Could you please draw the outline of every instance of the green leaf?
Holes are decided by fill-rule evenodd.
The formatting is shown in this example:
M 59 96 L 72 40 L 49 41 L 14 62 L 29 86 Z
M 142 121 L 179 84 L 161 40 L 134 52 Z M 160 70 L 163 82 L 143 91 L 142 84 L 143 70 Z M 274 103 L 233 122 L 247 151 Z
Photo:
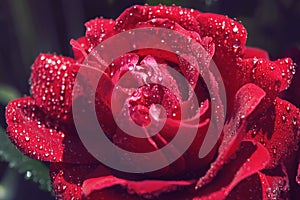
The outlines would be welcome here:
M 5 105 L 10 101 L 10 100 L 15 99 L 21 96 L 19 92 L 15 89 L 9 86 L 4 85 L 0 85 L 0 103 L 1 103 Z
M 30 158 L 22 154 L 11 142 L 4 130 L 0 127 L 0 160 L 5 161 L 9 163 L 9 167 L 13 168 L 19 172 L 20 173 L 24 174 L 25 178 L 26 179 L 31 180 L 39 184 L 42 190 L 51 191 L 51 183 L 49 175 L 49 168 L 43 163 L 39 161 Z
M 5 168 L 5 173 L 4 173 L 0 183 L 0 199 L 3 200 L 1 199 L 11 200 L 16 199 L 16 194 L 15 192 L 19 186 L 18 177 L 17 179 L 17 174 L 14 169 L 7 168 L 6 170 Z
M 182 1 L 178 0 L 172 0 L 174 1 L 168 0 L 149 0 L 146 2 L 150 5 L 156 5 L 161 4 L 170 6 L 170 5 L 174 4 L 178 6 L 182 5 Z

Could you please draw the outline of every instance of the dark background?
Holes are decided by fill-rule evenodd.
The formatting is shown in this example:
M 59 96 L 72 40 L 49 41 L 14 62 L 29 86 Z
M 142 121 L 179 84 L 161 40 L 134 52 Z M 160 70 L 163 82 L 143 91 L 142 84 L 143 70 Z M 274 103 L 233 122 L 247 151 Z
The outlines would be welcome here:
M 0 87 L 5 86 L 10 86 L 16 89 L 21 95 L 29 95 L 29 87 L 28 80 L 30 76 L 30 67 L 36 57 L 40 52 L 61 54 L 67 56 L 72 56 L 71 49 L 69 43 L 70 39 L 82 37 L 85 32 L 84 22 L 99 16 L 115 19 L 123 10 L 132 5 L 137 4 L 143 4 L 147 1 L 140 0 L 138 1 L 116 0 L 0 0 Z M 279 57 L 287 50 L 300 44 L 300 0 L 212 0 L 158 1 L 154 0 L 147 3 L 154 4 L 158 2 L 171 5 L 173 3 L 202 11 L 208 11 L 227 15 L 242 21 L 248 32 L 248 45 L 262 48 L 268 51 L 272 59 Z M 4 162 L 0 162 L 0 185 L 5 174 L 10 173 L 11 181 L 15 186 L 14 190 L 14 199 L 55 199 L 49 192 L 39 190 L 37 184 L 30 181 L 24 180 L 24 174 L 19 174 L 12 169 L 9 169 L 8 164 Z M 5 128 L 4 114 L 5 106 L 2 102 L 0 106 L 0 120 L 1 126 Z

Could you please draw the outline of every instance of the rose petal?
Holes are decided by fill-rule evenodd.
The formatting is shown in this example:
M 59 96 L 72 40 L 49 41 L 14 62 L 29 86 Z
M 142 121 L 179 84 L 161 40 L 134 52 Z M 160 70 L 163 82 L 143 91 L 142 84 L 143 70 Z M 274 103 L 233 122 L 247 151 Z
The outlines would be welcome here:
M 275 105 L 272 106 L 267 110 L 251 120 L 249 123 L 248 132 L 246 137 L 249 139 L 253 139 L 257 141 L 262 143 L 270 153 L 272 163 L 271 161 L 267 168 L 273 168 L 277 166 L 279 162 L 283 161 L 287 157 L 296 151 L 300 140 L 300 126 L 299 128 L 300 118 L 299 109 L 290 103 L 286 101 L 276 98 Z
M 124 55 L 123 55 L 118 58 L 109 66 L 110 70 L 110 71 L 109 75 L 112 76 L 112 81 L 115 85 L 117 83 L 122 76 L 122 75 L 131 70 L 133 70 L 138 63 L 139 61 L 139 57 L 137 54 L 133 53 L 128 53 Z
M 189 37 L 199 42 L 201 40 L 200 35 L 196 32 L 192 30 L 186 29 L 180 24 L 179 23 L 168 18 L 150 18 L 149 20 L 145 21 L 137 22 L 139 23 L 135 24 L 133 28 L 137 28 L 154 27 L 159 27 L 167 29 L 170 29 L 180 33 L 180 34 L 185 35 L 187 36 L 185 37 Z
M 228 96 L 236 94 L 235 93 L 241 85 L 233 85 L 232 80 L 236 78 L 237 73 L 239 69 L 234 67 L 236 62 L 237 62 L 237 58 L 241 57 L 246 42 L 247 34 L 246 30 L 243 25 L 226 16 L 216 14 L 206 13 L 201 14 L 197 15 L 197 20 L 201 29 L 199 33 L 201 37 L 211 37 L 212 41 L 215 45 L 215 53 L 213 59 L 218 68 L 221 73 L 226 87 L 226 91 Z M 236 79 L 238 83 L 239 80 L 240 79 Z
M 50 176 L 52 183 L 53 190 L 55 194 L 58 199 L 82 199 L 82 190 L 81 186 L 83 182 L 88 176 L 88 175 L 98 167 L 98 165 L 78 165 L 66 164 L 52 163 L 50 166 Z
M 238 74 L 239 79 L 241 84 L 250 83 L 250 82 L 255 84 L 262 88 L 266 93 L 266 97 L 262 101 L 262 103 L 259 110 L 263 110 L 268 108 L 273 102 L 278 95 L 280 91 L 285 90 L 289 85 L 294 72 L 294 65 L 290 58 L 275 60 L 277 61 L 271 61 L 264 59 L 253 58 L 249 59 L 245 59 L 240 61 L 238 65 L 239 65 L 240 72 Z
M 199 34 L 193 31 L 186 30 L 177 23 L 168 19 L 160 18 L 156 18 L 145 22 L 139 22 L 134 28 L 156 27 L 160 27 L 166 29 L 170 29 L 174 31 L 174 35 L 171 41 L 174 41 L 174 36 L 178 37 L 179 35 L 183 35 L 187 38 L 191 38 L 195 42 L 200 43 L 201 47 L 202 48 L 198 48 L 194 45 L 189 45 L 189 46 L 181 44 L 182 48 L 180 51 L 181 56 L 186 56 L 183 58 L 178 56 L 171 52 L 166 51 L 159 49 L 147 49 L 137 50 L 136 52 L 141 56 L 153 55 L 157 58 L 163 59 L 167 61 L 175 63 L 179 65 L 185 76 L 187 75 L 186 73 L 188 67 L 191 68 L 191 67 L 195 68 L 194 71 L 200 71 L 198 65 L 203 64 L 209 63 L 214 53 L 214 44 L 212 43 L 212 39 L 208 37 L 200 38 Z M 147 43 L 152 43 L 157 41 L 158 44 L 162 42 L 156 40 L 162 37 L 161 35 L 151 35 L 147 41 L 143 41 L 143 44 L 147 46 Z M 169 49 L 171 47 L 164 47 L 164 44 L 161 44 L 161 48 Z M 195 79 L 197 80 L 198 76 L 194 75 Z M 190 80 L 190 77 L 187 77 L 187 80 Z M 193 81 L 194 85 L 196 82 L 194 79 Z M 185 62 L 182 60 L 185 59 Z M 193 74 L 191 71 L 190 74 Z M 191 62 L 190 64 L 187 62 Z
M 257 200 L 262 199 L 262 185 L 265 183 L 261 182 L 261 181 L 257 173 L 243 180 L 235 187 L 234 188 L 227 197 L 227 199 L 233 200 L 248 199 L 253 199 Z
M 239 146 L 241 141 L 246 134 L 245 129 L 245 122 L 247 118 L 258 105 L 265 94 L 263 90 L 253 84 L 248 84 L 239 89 L 235 97 L 235 107 L 232 117 L 228 123 L 224 125 L 223 133 L 223 137 L 222 142 L 219 148 L 219 154 L 215 162 L 213 163 L 214 167 L 212 167 L 206 172 L 205 176 L 201 177 L 197 183 L 197 187 L 202 187 L 208 183 L 211 182 L 223 165 L 230 157 L 236 150 Z
M 239 56 L 243 49 L 246 42 L 247 34 L 245 27 L 238 22 L 233 20 L 226 16 L 216 14 L 209 13 L 205 13 L 197 15 L 197 20 L 199 24 L 200 28 L 200 32 L 199 33 L 201 37 L 206 37 L 204 36 L 212 37 L 213 41 L 216 45 L 216 49 L 215 62 L 219 64 L 223 63 L 220 67 L 222 70 L 223 66 L 225 67 L 231 67 L 231 65 L 227 66 L 224 62 L 229 62 L 233 60 Z M 228 70 L 230 69 L 225 69 Z
M 214 177 L 214 181 L 210 183 L 207 187 L 201 189 L 198 195 L 193 200 L 217 199 L 220 200 L 224 199 L 228 196 L 235 186 L 243 180 L 248 177 L 256 173 L 260 170 L 265 168 L 269 161 L 270 157 L 268 152 L 260 143 L 256 144 L 250 141 L 243 141 L 240 146 L 239 150 L 229 163 L 225 165 L 221 171 L 219 172 L 218 176 Z M 215 167 L 213 164 L 211 167 Z
M 174 191 L 175 191 L 180 187 L 188 186 L 192 185 L 195 181 L 172 181 L 154 180 L 134 181 L 130 181 L 123 179 L 117 178 L 113 176 L 104 176 L 102 177 L 96 178 L 92 178 L 85 180 L 82 187 L 83 193 L 83 195 L 88 196 L 93 191 L 98 190 L 102 190 L 116 185 L 120 185 L 126 188 L 132 194 L 137 194 L 141 196 L 145 195 L 149 195 L 158 196 L 162 193 L 168 193 Z
M 76 60 L 80 63 L 82 63 L 86 57 L 87 55 L 90 51 L 90 44 L 86 37 L 82 37 L 78 39 L 77 40 L 71 39 L 70 43 L 72 47 L 73 52 L 75 60 Z
M 101 42 L 105 39 L 115 34 L 115 32 L 113 28 L 115 24 L 115 21 L 111 19 L 96 18 L 85 23 L 86 29 L 86 37 L 88 40 L 90 42 L 95 45 L 99 44 Z
M 284 59 L 279 59 L 273 62 L 276 63 L 278 67 L 281 71 L 282 83 L 280 90 L 285 90 L 289 87 L 294 74 L 295 74 L 295 65 L 292 59 L 288 58 L 282 58 Z
M 96 18 L 85 23 L 86 29 L 86 33 L 85 37 L 82 37 L 76 40 L 72 39 L 70 42 L 76 60 L 81 63 L 86 57 L 88 53 L 89 53 L 98 45 L 106 39 L 117 33 L 113 28 L 115 23 L 114 20 L 110 19 Z
M 252 47 L 246 47 L 244 51 L 243 58 L 244 59 L 251 58 L 255 58 L 253 57 L 258 58 L 269 59 L 269 57 L 268 52 L 267 52 L 264 50 L 258 48 Z
M 258 174 L 262 184 L 262 196 L 264 200 L 273 199 L 290 199 L 289 196 L 289 192 L 290 188 L 288 176 L 284 170 L 283 171 L 282 166 L 278 165 L 276 169 L 270 170 L 263 170 L 262 172 L 258 172 Z
M 182 199 L 185 195 L 190 196 L 190 194 L 186 194 L 182 195 L 182 189 L 193 184 L 194 180 L 178 181 L 148 180 L 140 181 L 132 181 L 119 178 L 110 175 L 110 173 L 102 165 L 80 165 L 64 164 L 52 163 L 50 169 L 50 175 L 52 182 L 54 192 L 59 199 L 70 199 L 74 198 L 85 199 L 128 199 L 141 199 L 160 196 L 160 199 Z M 178 197 L 179 194 L 182 197 Z
M 8 126 L 7 131 L 11 140 L 23 153 L 33 158 L 40 160 L 54 162 L 86 163 L 98 163 L 85 149 L 82 145 L 78 137 L 74 134 L 69 134 L 70 129 L 65 130 L 59 125 L 59 121 L 51 119 L 43 113 L 37 105 L 35 105 L 34 100 L 30 97 L 27 97 L 11 101 L 7 107 L 6 114 L 6 118 Z
M 32 66 L 31 85 L 31 90 L 32 96 L 35 100 L 36 105 L 40 107 L 42 111 L 46 113 L 54 119 L 59 119 L 63 122 L 67 122 L 68 123 L 72 122 L 71 106 L 72 104 L 72 93 L 75 77 L 78 69 L 75 65 L 75 61 L 73 59 L 49 54 L 40 54 L 37 58 Z
M 110 174 L 106 169 L 100 166 L 94 165 L 76 165 L 52 163 L 50 167 L 50 176 L 52 183 L 53 190 L 55 194 L 58 199 L 76 199 L 97 200 L 101 199 L 106 200 L 106 199 L 113 200 L 126 199 L 130 198 L 130 200 L 143 200 L 140 197 L 133 195 L 128 194 L 125 189 L 118 187 L 110 188 L 99 191 L 92 192 L 89 196 L 85 197 L 82 194 L 82 187 L 83 181 L 90 177 L 94 177 L 93 172 L 96 171 L 98 176 L 106 176 Z
M 169 52 L 162 51 L 156 49 L 138 50 L 137 53 L 141 55 L 153 55 L 159 58 L 164 59 L 175 63 L 179 65 L 181 70 L 188 80 L 193 83 L 192 85 L 196 84 L 198 78 L 199 70 L 200 70 L 198 65 L 208 65 L 205 63 L 209 63 L 214 54 L 215 49 L 214 44 L 212 41 L 212 38 L 208 37 L 201 38 L 197 32 L 184 29 L 181 25 L 169 19 L 161 18 L 156 18 L 143 22 L 139 22 L 134 28 L 156 27 L 167 28 L 175 31 L 183 35 L 192 39 L 196 42 L 200 43 L 201 48 L 196 47 L 195 45 L 185 46 L 181 49 L 181 57 L 176 56 Z M 154 39 L 149 38 L 148 42 L 153 42 L 157 38 L 162 36 L 153 35 Z M 143 41 L 146 43 L 148 41 Z
M 254 145 L 250 142 L 244 142 L 238 154 L 237 159 L 231 161 L 222 171 L 222 176 L 218 176 L 218 181 L 214 182 L 212 187 L 209 187 L 209 193 L 212 188 L 214 193 L 210 193 L 207 197 L 207 190 L 199 191 L 199 193 L 189 189 L 185 192 L 183 192 L 179 188 L 188 187 L 194 183 L 194 181 L 161 181 L 156 180 L 134 181 L 129 181 L 111 176 L 106 170 L 101 167 L 96 170 L 96 166 L 61 165 L 57 164 L 51 164 L 51 176 L 55 193 L 61 198 L 81 197 L 80 193 L 82 189 L 86 199 L 118 199 L 122 198 L 136 199 L 140 199 L 140 197 L 148 198 L 159 197 L 159 199 L 182 199 L 187 198 L 192 199 L 196 194 L 197 198 L 220 197 L 224 198 L 240 181 L 263 168 L 268 161 L 268 153 L 260 144 Z M 218 188 L 224 186 L 227 188 L 223 190 L 218 190 Z M 122 187 L 118 187 L 120 184 Z M 126 188 L 126 190 L 121 188 Z
M 187 9 L 179 7 L 162 6 L 143 6 L 135 5 L 125 10 L 116 20 L 116 24 L 115 28 L 120 31 L 125 29 L 126 30 L 132 29 L 138 23 L 147 21 L 151 19 L 158 18 L 165 18 L 174 21 L 187 30 L 199 32 L 199 28 L 198 23 L 194 16 L 200 12 L 191 9 Z

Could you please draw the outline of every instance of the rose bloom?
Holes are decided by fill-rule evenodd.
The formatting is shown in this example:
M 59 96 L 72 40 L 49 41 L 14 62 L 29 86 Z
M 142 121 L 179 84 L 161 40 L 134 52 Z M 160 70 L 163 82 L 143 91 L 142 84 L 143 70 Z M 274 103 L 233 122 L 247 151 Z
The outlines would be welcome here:
M 298 192 L 297 173 L 298 167 L 297 156 L 299 137 L 299 109 L 289 102 L 278 97 L 279 93 L 287 89 L 295 73 L 294 64 L 289 57 L 270 62 L 266 51 L 245 46 L 247 35 L 246 29 L 239 22 L 222 15 L 201 12 L 174 6 L 132 6 L 124 11 L 116 20 L 97 18 L 86 23 L 87 30 L 84 37 L 71 41 L 74 53 L 74 59 L 50 54 L 40 54 L 32 66 L 32 74 L 30 79 L 31 89 L 30 96 L 11 101 L 6 109 L 7 132 L 13 143 L 25 154 L 33 158 L 50 163 L 50 174 L 55 195 L 59 199 L 177 199 L 290 199 Z M 105 78 L 101 78 L 96 93 L 95 107 L 98 120 L 106 135 L 112 143 L 128 151 L 140 153 L 158 150 L 171 141 L 177 131 L 181 113 L 179 106 L 188 106 L 182 110 L 188 110 L 190 101 L 181 102 L 179 97 L 188 95 L 175 92 L 181 85 L 172 85 L 173 91 L 158 84 L 144 85 L 135 90 L 127 102 L 131 119 L 140 126 L 147 125 L 149 121 L 151 104 L 160 104 L 165 108 L 167 120 L 162 130 L 150 138 L 137 138 L 128 135 L 119 128 L 112 116 L 110 100 L 113 88 L 125 72 L 135 71 L 138 66 L 147 66 L 149 70 L 162 69 L 167 65 L 181 73 L 189 82 L 197 96 L 198 102 L 202 105 L 198 111 L 190 116 L 201 115 L 195 139 L 184 154 L 168 166 L 156 171 L 141 174 L 125 173 L 110 168 L 102 164 L 89 153 L 81 142 L 75 127 L 72 112 L 72 101 L 84 100 L 89 92 L 88 87 L 78 87 L 76 94 L 72 93 L 76 76 L 86 56 L 99 44 L 112 36 L 124 31 L 143 27 L 159 27 L 174 30 L 194 39 L 202 45 L 216 64 L 224 82 L 227 98 L 227 105 L 226 119 L 219 140 L 205 157 L 198 159 L 198 153 L 206 135 L 211 114 L 211 100 L 205 82 L 192 64 L 190 65 L 174 54 L 153 49 L 140 49 L 123 55 L 110 64 L 105 72 Z M 169 79 L 171 74 L 166 69 L 162 78 Z M 92 129 L 87 125 L 86 134 Z M 88 122 L 88 119 L 82 119 L 82 123 Z M 186 135 L 190 127 L 185 127 Z M 109 156 L 114 156 L 112 152 L 107 152 Z

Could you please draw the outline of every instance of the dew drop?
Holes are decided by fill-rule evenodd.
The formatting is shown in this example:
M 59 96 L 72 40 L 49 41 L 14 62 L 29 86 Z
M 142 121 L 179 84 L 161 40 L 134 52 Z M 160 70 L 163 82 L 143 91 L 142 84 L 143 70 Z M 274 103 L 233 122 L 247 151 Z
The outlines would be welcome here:
M 32 174 L 32 172 L 30 171 L 26 171 L 24 179 L 25 178 L 27 180 L 31 178 Z
M 128 70 L 131 71 L 134 69 L 134 65 L 131 63 L 129 63 L 128 66 Z
M 236 33 L 238 32 L 238 27 L 235 25 L 233 29 L 233 32 Z
M 225 28 L 225 24 L 226 26 L 225 21 L 222 21 L 222 27 L 221 27 L 224 31 Z
M 291 112 L 289 111 L 291 110 L 289 104 L 286 108 L 287 112 Z
M 274 149 L 272 151 L 274 155 L 277 154 L 277 148 L 275 147 L 271 148 Z
M 281 117 L 283 122 L 287 121 L 286 120 L 286 116 L 283 114 Z
M 62 190 L 66 190 L 67 186 L 65 185 L 63 185 Z
M 237 44 L 233 44 L 233 46 L 232 46 L 234 50 L 234 52 L 238 52 L 237 51 L 239 47 L 239 45 Z
M 260 143 L 265 146 L 265 142 L 263 137 L 260 138 Z
M 255 56 L 253 59 L 253 64 L 255 65 L 258 61 L 258 60 Z
M 285 60 L 286 65 L 287 64 L 289 63 L 289 59 L 287 57 Z
M 292 120 L 293 125 L 297 126 L 295 125 L 297 125 L 297 120 L 298 119 L 294 118 Z
M 258 134 L 257 133 L 256 129 L 253 129 L 251 133 L 251 136 L 254 137 Z

